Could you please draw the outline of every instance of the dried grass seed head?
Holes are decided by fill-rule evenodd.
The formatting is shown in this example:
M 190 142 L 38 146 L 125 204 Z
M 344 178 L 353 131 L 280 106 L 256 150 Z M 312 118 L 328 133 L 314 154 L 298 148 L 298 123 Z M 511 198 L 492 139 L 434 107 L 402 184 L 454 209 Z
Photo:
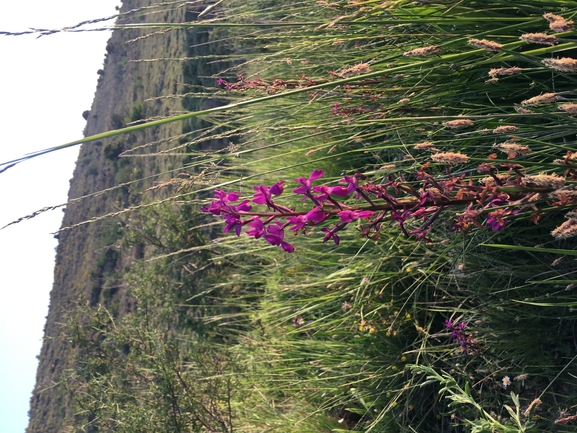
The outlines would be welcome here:
M 466 155 L 461 153 L 453 152 L 441 152 L 443 153 L 438 153 L 431 155 L 431 159 L 436 162 L 451 164 L 459 164 L 466 163 L 470 158 Z
M 546 93 L 541 95 L 530 98 L 521 102 L 522 105 L 535 105 L 555 102 L 555 101 L 559 100 L 560 96 L 556 93 Z
M 352 76 L 370 72 L 370 65 L 367 63 L 359 63 L 355 65 L 354 66 L 342 69 L 339 73 L 341 76 L 346 78 Z
M 404 52 L 403 55 L 406 56 L 425 56 L 437 53 L 440 51 L 440 47 L 435 45 L 426 47 L 420 48 L 418 48 Z
M 565 182 L 564 178 L 556 174 L 546 174 L 542 173 L 537 175 L 530 175 L 525 177 L 524 180 L 525 184 L 529 185 L 533 185 L 553 188 L 554 189 L 558 189 L 564 186 Z
M 551 233 L 554 238 L 559 240 L 568 238 L 573 237 L 577 235 L 577 219 L 572 217 L 553 230 Z
M 473 125 L 474 124 L 472 120 L 468 119 L 456 119 L 454 120 L 441 123 L 446 127 L 450 129 L 459 129 L 469 127 Z
M 573 73 L 577 72 L 577 59 L 566 57 L 563 58 L 559 58 L 543 59 L 542 62 L 546 66 L 559 71 Z
M 544 45 L 549 45 L 551 46 L 559 43 L 559 39 L 552 35 L 548 35 L 544 33 L 527 33 L 522 35 L 519 39 L 529 43 L 532 43 Z
M 434 148 L 434 144 L 433 143 L 428 141 L 424 141 L 424 142 L 419 143 L 414 146 L 414 149 L 419 150 L 429 149 Z
M 496 42 L 491 41 L 484 39 L 475 39 L 473 38 L 468 40 L 469 44 L 478 48 L 484 49 L 488 51 L 501 51 L 502 49 L 502 45 Z
M 504 134 L 517 131 L 517 127 L 513 125 L 502 125 L 492 130 L 493 134 Z
M 481 178 L 477 181 L 487 186 L 495 186 L 497 183 L 494 177 L 490 176 L 489 176 Z M 510 178 L 510 174 L 496 174 L 495 176 L 501 181 L 504 183 Z
M 557 32 L 565 32 L 573 29 L 574 25 L 573 21 L 569 20 L 557 15 L 551 13 L 547 13 L 542 16 L 549 22 L 551 29 Z
M 506 68 L 502 67 L 500 68 L 496 68 L 490 69 L 489 73 L 489 76 L 495 78 L 501 76 L 506 76 L 513 75 L 522 71 L 522 68 L 518 67 L 512 67 Z
M 573 103 L 568 103 L 570 104 L 565 104 L 559 105 L 559 109 L 564 111 L 570 114 L 577 114 L 577 104 Z
M 505 153 L 507 153 L 509 158 L 513 158 L 519 155 L 526 155 L 531 153 L 531 149 L 525 145 L 520 145 L 514 140 L 508 140 L 502 143 L 497 143 L 493 145 L 493 147 Z

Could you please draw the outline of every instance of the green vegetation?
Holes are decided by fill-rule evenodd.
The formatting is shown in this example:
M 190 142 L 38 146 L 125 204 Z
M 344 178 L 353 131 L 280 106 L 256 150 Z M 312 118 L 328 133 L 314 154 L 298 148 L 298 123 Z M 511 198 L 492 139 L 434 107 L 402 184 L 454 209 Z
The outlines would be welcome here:
M 577 413 L 576 314 L 575 239 L 551 234 L 575 207 L 575 80 L 577 49 L 573 27 L 566 22 L 577 13 L 572 1 L 413 1 L 273 2 L 232 0 L 217 4 L 209 21 L 191 21 L 188 36 L 196 41 L 184 64 L 190 85 L 181 99 L 184 107 L 195 111 L 92 136 L 71 145 L 130 132 L 133 141 L 141 131 L 183 119 L 183 134 L 163 138 L 165 147 L 152 153 L 147 142 L 129 147 L 119 140 L 103 147 L 106 158 L 115 162 L 178 155 L 185 163 L 173 169 L 172 178 L 154 186 L 157 195 L 129 208 L 95 217 L 96 221 L 121 218 L 109 226 L 94 278 L 111 275 L 122 261 L 122 274 L 95 288 L 123 287 L 107 298 L 98 289 L 70 315 L 66 336 L 73 346 L 73 365 L 62 380 L 74 402 L 75 418 L 69 420 L 71 428 L 87 431 L 324 432 L 490 432 L 573 431 Z M 478 186 L 487 175 L 478 169 L 490 165 L 492 174 L 516 179 L 543 174 L 565 180 L 554 194 L 534 194 L 515 204 L 517 213 L 506 215 L 496 231 L 483 219 L 463 234 L 451 229 L 463 207 L 446 211 L 434 224 L 428 243 L 404 235 L 395 224 L 386 225 L 373 239 L 362 238 L 352 224 L 341 232 L 341 244 L 323 243 L 319 226 L 289 238 L 296 251 L 290 255 L 264 241 L 222 232 L 223 222 L 199 210 L 211 202 L 214 190 L 239 191 L 243 200 L 252 198 L 254 186 L 286 180 L 283 206 L 303 208 L 303 201 L 289 193 L 299 185 L 292 180 L 323 168 L 326 182 L 334 187 L 344 175 L 365 174 L 375 186 L 399 177 L 419 189 L 418 171 L 427 170 L 432 179 L 460 178 Z M 433 155 L 458 153 L 468 157 L 453 166 Z M 512 204 L 502 196 L 484 215 Z M 139 121 L 142 106 L 136 102 L 128 118 Z M 165 32 L 178 26 L 158 25 Z

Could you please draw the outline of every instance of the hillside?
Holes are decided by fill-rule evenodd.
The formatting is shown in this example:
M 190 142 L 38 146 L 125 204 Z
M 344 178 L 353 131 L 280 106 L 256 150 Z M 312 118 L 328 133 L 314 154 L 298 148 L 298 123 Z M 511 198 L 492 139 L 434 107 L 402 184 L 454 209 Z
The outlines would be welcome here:
M 63 421 L 71 415 L 71 399 L 59 385 L 62 372 L 70 366 L 71 346 L 62 336 L 61 324 L 74 312 L 79 302 L 87 302 L 91 307 L 101 302 L 110 305 L 114 304 L 118 315 L 127 308 L 125 296 L 117 273 L 131 258 L 128 253 L 119 253 L 114 247 L 114 242 L 119 239 L 120 219 L 109 219 L 104 222 L 85 225 L 60 232 L 52 291 L 37 375 L 37 382 L 31 399 L 29 433 L 63 431 Z M 87 114 L 86 136 L 122 127 L 127 123 L 175 114 L 183 110 L 181 99 L 167 96 L 184 93 L 185 71 L 183 62 L 134 62 L 141 59 L 154 59 L 160 57 L 181 58 L 187 55 L 187 33 L 183 30 L 150 36 L 154 30 L 119 30 L 113 32 L 107 46 L 107 53 L 91 109 Z M 138 144 L 157 142 L 161 137 L 180 136 L 183 131 L 182 123 L 174 123 L 119 138 L 89 143 L 81 147 L 68 196 L 70 203 L 65 210 L 62 227 L 69 227 L 98 216 L 140 203 L 145 189 L 171 177 L 171 171 L 182 166 L 183 160 L 178 157 L 127 159 L 119 158 L 119 154 Z M 185 6 L 167 5 L 160 1 L 150 0 L 124 0 L 117 24 L 153 22 L 158 23 L 184 22 L 189 12 Z M 163 141 L 150 147 L 156 152 L 163 150 Z M 134 183 L 130 181 L 146 177 L 150 179 Z M 136 249 L 131 253 L 137 256 L 144 253 Z M 163 176 L 149 177 L 164 172 Z
M 232 0 L 201 8 L 197 2 L 126 2 L 111 42 L 93 108 L 86 115 L 90 143 L 82 147 L 60 236 L 54 288 L 28 431 L 147 432 L 387 432 L 571 432 L 577 419 L 576 291 L 577 173 L 575 153 L 577 45 L 573 21 L 577 10 L 553 1 L 418 0 L 315 2 Z M 122 22 L 156 24 L 142 27 L 122 27 Z M 161 22 L 186 22 L 169 30 Z

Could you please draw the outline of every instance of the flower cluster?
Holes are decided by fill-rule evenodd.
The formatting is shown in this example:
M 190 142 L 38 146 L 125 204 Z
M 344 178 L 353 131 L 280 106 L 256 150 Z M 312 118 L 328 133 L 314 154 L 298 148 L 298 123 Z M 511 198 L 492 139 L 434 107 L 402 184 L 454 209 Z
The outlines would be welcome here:
M 239 236 L 246 227 L 246 234 L 256 239 L 263 238 L 273 246 L 279 246 L 287 252 L 293 252 L 295 247 L 286 240 L 286 233 L 306 233 L 307 228 L 322 225 L 320 231 L 324 233 L 323 243 L 332 240 L 337 246 L 340 242 L 339 232 L 355 221 L 361 236 L 376 240 L 385 227 L 392 224 L 398 226 L 405 236 L 428 241 L 433 224 L 445 209 L 456 206 L 466 207 L 462 213 L 457 213 L 452 230 L 466 232 L 475 227 L 500 231 L 508 224 L 508 220 L 524 209 L 532 209 L 537 213 L 535 203 L 548 193 L 554 194 L 564 187 L 564 177 L 549 175 L 528 176 L 522 173 L 520 165 L 504 163 L 493 165 L 482 163 L 476 170 L 489 175 L 475 184 L 463 174 L 451 174 L 442 178 L 434 177 L 427 172 L 427 163 L 410 180 L 391 174 L 380 183 L 375 183 L 359 173 L 352 176 L 345 176 L 333 185 L 313 185 L 324 176 L 323 170 L 315 170 L 308 176 L 294 179 L 298 186 L 291 191 L 308 204 L 303 210 L 285 207 L 276 201 L 283 194 L 286 181 L 282 180 L 269 187 L 265 185 L 255 186 L 253 199 L 240 202 L 240 194 L 236 192 L 227 193 L 220 190 L 215 191 L 215 200 L 208 206 L 203 207 L 202 211 L 223 217 L 225 221 L 225 232 L 234 231 Z M 253 211 L 253 205 L 265 206 L 267 210 Z M 498 168 L 507 168 L 506 173 L 500 173 Z M 577 197 L 568 200 L 577 204 Z
M 446 319 L 445 323 L 446 327 L 451 333 L 451 337 L 453 341 L 459 343 L 464 353 L 468 353 L 470 350 L 478 347 L 478 345 L 472 338 L 471 334 L 466 333 L 464 330 L 467 326 L 466 322 L 456 323 Z

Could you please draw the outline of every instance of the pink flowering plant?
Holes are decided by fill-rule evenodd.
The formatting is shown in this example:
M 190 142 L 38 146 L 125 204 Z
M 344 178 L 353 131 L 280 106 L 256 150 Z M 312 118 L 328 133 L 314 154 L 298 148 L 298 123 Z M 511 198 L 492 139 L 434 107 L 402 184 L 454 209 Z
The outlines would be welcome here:
M 500 164 L 499 168 L 508 170 L 503 175 L 495 165 L 483 163 L 476 168 L 489 176 L 476 183 L 464 174 L 450 174 L 441 178 L 432 176 L 427 171 L 429 164 L 424 164 L 411 181 L 400 175 L 389 175 L 384 182 L 377 183 L 359 173 L 341 178 L 336 185 L 320 184 L 319 180 L 324 177 L 324 170 L 314 170 L 309 176 L 293 179 L 299 185 L 291 191 L 307 203 L 304 209 L 290 208 L 275 202 L 285 191 L 285 179 L 270 186 L 255 185 L 253 199 L 240 201 L 240 194 L 236 192 L 227 193 L 221 190 L 215 192 L 215 200 L 208 206 L 203 207 L 201 211 L 224 217 L 225 223 L 224 232 L 234 231 L 239 237 L 244 227 L 247 235 L 258 239 L 262 237 L 273 246 L 279 246 L 286 252 L 294 252 L 294 246 L 287 241 L 287 232 L 306 234 L 307 228 L 320 226 L 324 234 L 323 243 L 331 240 L 338 246 L 340 242 L 339 233 L 355 221 L 361 237 L 376 239 L 386 226 L 396 225 L 405 236 L 429 242 L 431 230 L 443 211 L 450 208 L 458 208 L 450 230 L 468 233 L 473 228 L 488 228 L 494 231 L 503 230 L 511 217 L 524 210 L 532 211 L 531 219 L 535 222 L 542 216 L 536 205 L 542 202 L 553 204 L 547 195 L 562 188 L 565 178 L 555 175 L 525 176 L 517 164 Z

